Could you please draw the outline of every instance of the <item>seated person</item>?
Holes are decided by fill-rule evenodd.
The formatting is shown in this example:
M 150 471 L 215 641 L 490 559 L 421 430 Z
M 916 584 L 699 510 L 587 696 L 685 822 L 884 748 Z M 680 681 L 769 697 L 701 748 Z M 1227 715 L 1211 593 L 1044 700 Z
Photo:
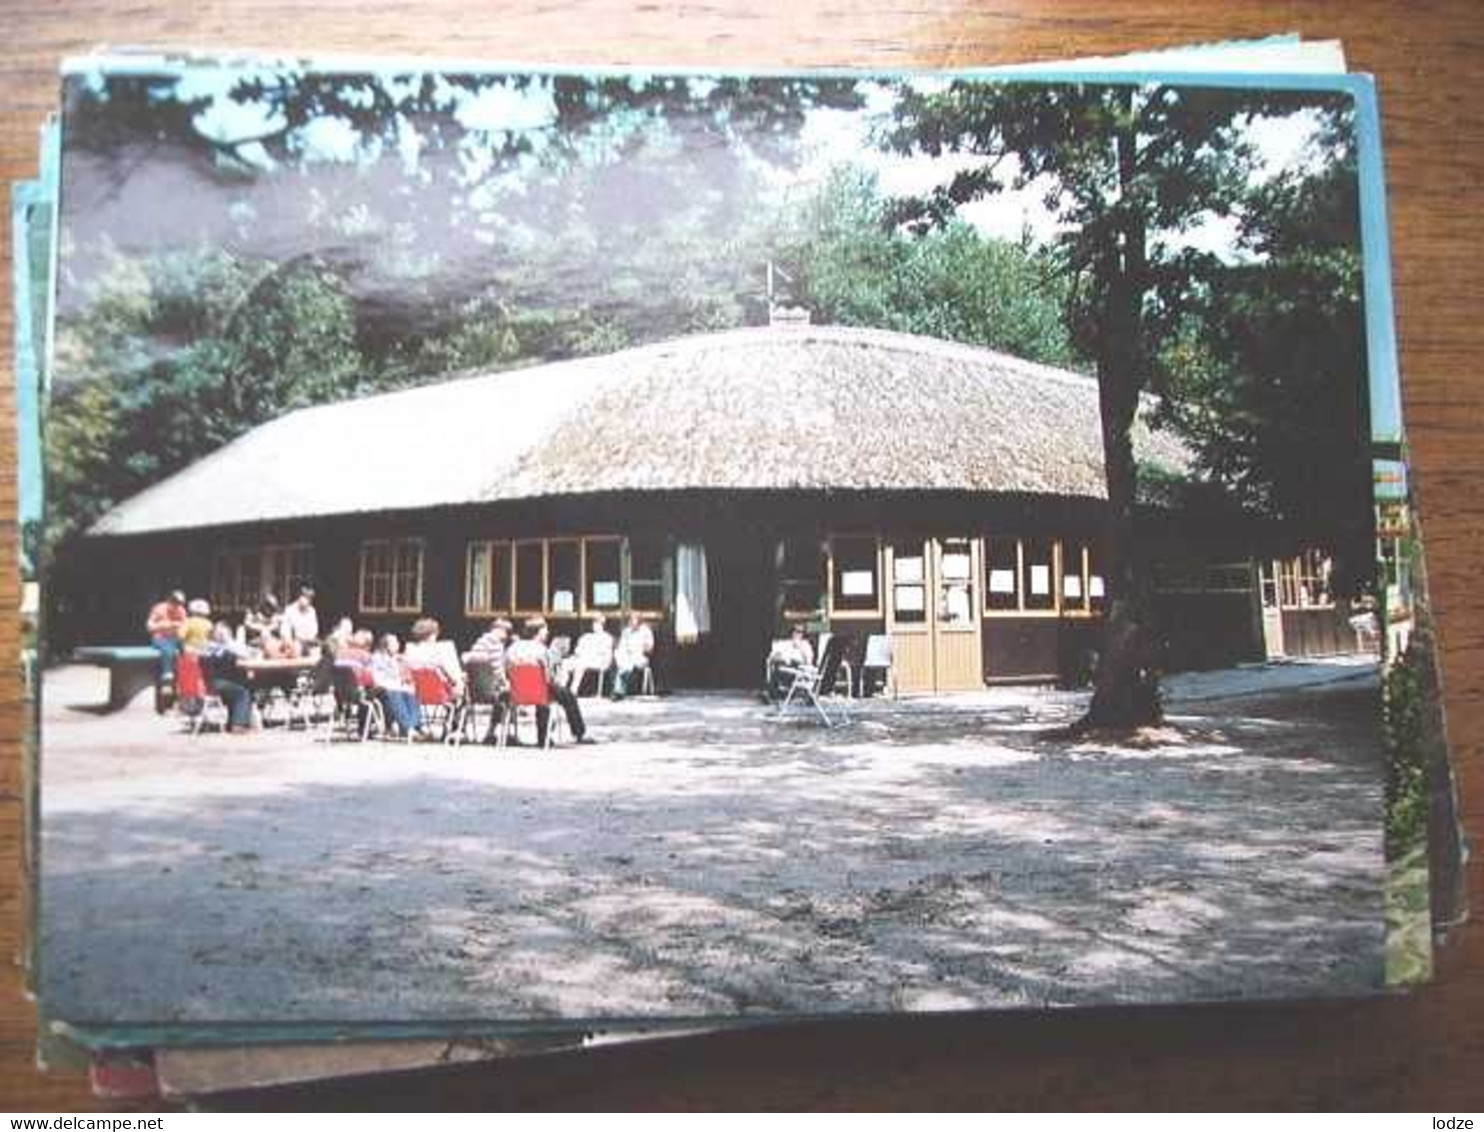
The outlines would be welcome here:
M 475 659 L 492 661 L 503 664 L 503 656 L 513 630 L 513 624 L 505 618 L 496 618 L 490 624 L 486 632 L 479 637 L 464 658 L 465 663 Z
M 595 741 L 588 735 L 579 704 L 570 690 L 560 683 L 549 643 L 549 628 L 543 618 L 531 618 L 525 622 L 523 639 L 512 644 L 505 652 L 505 664 L 507 679 L 511 670 L 524 665 L 539 666 L 545 675 L 552 699 L 563 709 L 568 725 L 577 743 L 590 745 Z M 537 705 L 537 744 L 544 747 L 550 713 L 549 706 Z
M 410 640 L 405 652 L 406 661 L 412 666 L 434 668 L 441 672 L 449 686 L 451 694 L 456 698 L 464 694 L 465 678 L 456 647 L 453 642 L 439 638 L 441 627 L 437 619 L 426 617 L 417 620 L 411 629 Z
M 253 704 L 251 690 L 238 662 L 248 653 L 245 647 L 237 641 L 230 626 L 223 620 L 215 624 L 201 653 L 202 674 L 209 690 L 221 699 L 228 711 L 228 731 L 237 735 L 251 730 Z
M 597 614 L 592 620 L 590 630 L 578 639 L 573 655 L 565 659 L 562 666 L 563 682 L 575 696 L 579 693 L 586 675 L 590 672 L 597 673 L 599 691 L 601 691 L 603 675 L 613 666 L 615 651 L 614 637 L 607 632 L 604 618 Z
M 478 664 L 489 665 L 493 688 L 493 703 L 500 705 L 508 704 L 509 692 L 505 661 L 507 645 L 510 638 L 511 622 L 500 617 L 491 623 L 489 628 L 475 643 L 463 659 L 467 670 Z M 497 711 L 491 714 L 489 730 L 484 738 L 485 743 L 495 743 L 497 726 L 503 712 Z
M 813 666 L 814 660 L 813 649 L 806 635 L 804 627 L 796 624 L 792 627 L 789 638 L 775 642 L 767 659 L 768 676 L 765 697 L 772 702 L 777 702 L 785 697 L 794 679 L 793 668 Z
M 401 643 L 394 633 L 387 633 L 382 635 L 371 658 L 370 668 L 372 685 L 386 706 L 390 729 L 408 737 L 422 734 L 422 717 L 408 661 L 401 654 Z
M 279 636 L 281 618 L 277 599 L 272 593 L 264 593 L 256 609 L 249 610 L 244 617 L 245 642 L 251 647 L 262 649 L 264 635 Z
M 336 652 L 350 642 L 354 634 L 353 622 L 349 616 L 340 618 L 326 639 L 325 644 L 330 650 Z
M 614 656 L 615 671 L 611 699 L 618 700 L 629 694 L 632 684 L 638 682 L 644 671 L 649 667 L 655 642 L 653 631 L 639 612 L 631 612 L 628 623 L 622 631 Z
M 188 615 L 180 630 L 180 648 L 199 653 L 204 652 L 213 635 L 214 627 L 211 617 L 210 603 L 203 599 L 198 598 L 190 601 L 187 607 Z
M 352 633 L 347 640 L 333 651 L 334 663 L 337 667 L 346 667 L 355 670 L 358 685 L 362 687 L 372 687 L 370 666 L 372 658 L 374 637 L 370 630 L 360 630 Z

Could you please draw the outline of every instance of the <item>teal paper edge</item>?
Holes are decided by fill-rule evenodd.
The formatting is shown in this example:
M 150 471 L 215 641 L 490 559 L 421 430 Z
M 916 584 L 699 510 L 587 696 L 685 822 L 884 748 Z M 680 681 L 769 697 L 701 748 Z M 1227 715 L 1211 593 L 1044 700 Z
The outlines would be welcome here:
M 1242 72 L 1083 68 L 1071 65 L 994 68 L 759 68 L 586 66 L 433 59 L 344 58 L 318 64 L 308 58 L 224 52 L 210 58 L 183 52 L 136 59 L 117 55 L 64 59 L 61 74 L 168 75 L 206 66 L 296 67 L 325 74 L 364 74 L 388 76 L 437 71 L 495 75 L 509 74 L 615 78 L 661 75 L 685 77 L 993 80 L 1000 83 L 1143 85 L 1163 84 L 1202 88 L 1349 94 L 1355 106 L 1368 370 L 1373 444 L 1401 445 L 1403 438 L 1380 116 L 1374 76 L 1362 73 Z M 55 1038 L 97 1051 L 144 1047 L 434 1038 L 457 1036 L 512 1037 L 568 1036 L 576 1032 L 632 1031 L 660 1036 L 668 1031 L 725 1030 L 767 1024 L 839 1020 L 839 1015 L 786 1015 L 755 1018 L 579 1019 L 555 1025 L 548 1021 L 480 1021 L 328 1023 L 75 1024 L 53 1019 L 42 1024 Z M 1294 34 L 1170 49 L 1170 54 L 1298 42 Z M 48 130 L 50 154 L 44 161 L 54 204 L 60 153 L 60 129 Z M 1407 989 L 1403 986 L 1381 986 L 1372 995 L 1348 996 L 1346 1001 L 1385 996 Z

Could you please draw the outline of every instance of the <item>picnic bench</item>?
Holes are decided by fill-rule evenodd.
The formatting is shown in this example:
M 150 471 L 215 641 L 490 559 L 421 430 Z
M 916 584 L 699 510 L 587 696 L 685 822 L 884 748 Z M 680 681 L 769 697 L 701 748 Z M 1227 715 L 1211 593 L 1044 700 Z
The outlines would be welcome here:
M 160 665 L 160 654 L 153 646 L 87 646 L 74 649 L 73 662 L 104 667 L 109 670 L 110 682 L 107 711 L 119 711 L 144 689 L 154 688 L 159 695 L 157 679 Z

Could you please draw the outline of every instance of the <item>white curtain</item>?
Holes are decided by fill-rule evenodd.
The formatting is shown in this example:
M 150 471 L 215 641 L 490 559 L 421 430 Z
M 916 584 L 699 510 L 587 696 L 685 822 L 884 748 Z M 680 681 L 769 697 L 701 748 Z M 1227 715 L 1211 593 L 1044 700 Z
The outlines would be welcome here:
M 676 562 L 675 628 L 677 644 L 692 644 L 710 630 L 707 563 L 704 545 L 682 542 L 677 545 Z

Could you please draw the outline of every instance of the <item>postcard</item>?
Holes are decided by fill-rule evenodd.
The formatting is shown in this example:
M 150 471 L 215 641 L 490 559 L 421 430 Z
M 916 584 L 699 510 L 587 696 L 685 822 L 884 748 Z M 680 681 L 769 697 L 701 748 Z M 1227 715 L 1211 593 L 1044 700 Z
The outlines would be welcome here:
M 634 72 L 105 57 L 73 63 L 65 77 L 50 403 L 46 406 L 38 984 L 45 1014 L 79 1035 L 130 1028 L 162 1038 L 212 1024 L 428 1035 L 920 1011 L 1367 994 L 1425 976 L 1431 956 L 1428 806 L 1447 790 L 1434 667 L 1401 431 L 1373 91 L 1358 78 Z

